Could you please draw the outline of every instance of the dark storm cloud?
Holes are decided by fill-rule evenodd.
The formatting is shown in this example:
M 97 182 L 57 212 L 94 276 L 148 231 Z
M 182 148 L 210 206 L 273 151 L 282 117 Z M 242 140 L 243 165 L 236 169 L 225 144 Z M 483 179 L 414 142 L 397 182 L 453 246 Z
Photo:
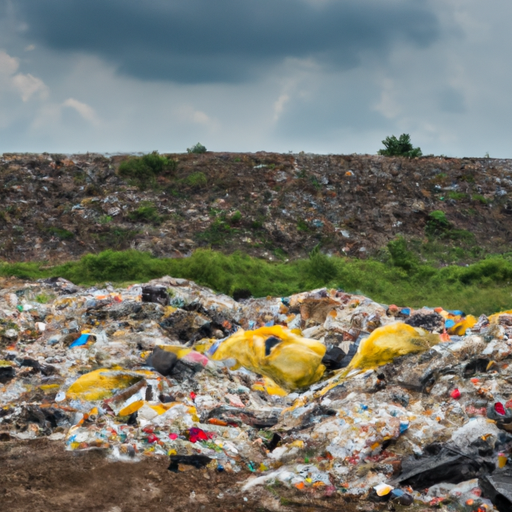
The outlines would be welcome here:
M 263 68 L 280 63 L 287 58 L 312 58 L 335 69 L 356 68 L 362 55 L 369 52 L 384 58 L 395 43 L 427 46 L 439 37 L 439 22 L 424 0 L 337 0 L 316 2 L 303 0 L 104 0 L 16 0 L 15 4 L 19 21 L 29 24 L 25 35 L 29 40 L 60 51 L 85 53 L 98 56 L 116 65 L 120 72 L 137 78 L 151 80 L 167 80 L 186 83 L 235 82 L 257 76 Z

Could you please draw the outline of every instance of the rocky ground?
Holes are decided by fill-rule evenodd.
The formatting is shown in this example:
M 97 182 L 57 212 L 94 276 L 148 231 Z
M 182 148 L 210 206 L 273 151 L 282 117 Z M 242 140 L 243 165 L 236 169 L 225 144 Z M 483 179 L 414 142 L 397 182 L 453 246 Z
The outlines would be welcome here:
M 398 234 L 423 239 L 431 211 L 441 210 L 463 238 L 464 232 L 474 233 L 474 243 L 493 253 L 507 250 L 512 238 L 510 218 L 512 211 L 512 164 L 511 160 L 428 157 L 409 159 L 362 155 L 260 154 L 217 153 L 168 155 L 178 161 L 177 170 L 160 175 L 146 190 L 119 176 L 118 166 L 127 156 L 24 154 L 4 154 L 0 159 L 0 256 L 9 261 L 63 261 L 109 248 L 120 249 L 132 248 L 148 251 L 157 256 L 185 256 L 196 248 L 209 246 L 227 253 L 239 249 L 250 254 L 271 259 L 304 257 L 319 243 L 326 252 L 361 257 L 373 253 Z

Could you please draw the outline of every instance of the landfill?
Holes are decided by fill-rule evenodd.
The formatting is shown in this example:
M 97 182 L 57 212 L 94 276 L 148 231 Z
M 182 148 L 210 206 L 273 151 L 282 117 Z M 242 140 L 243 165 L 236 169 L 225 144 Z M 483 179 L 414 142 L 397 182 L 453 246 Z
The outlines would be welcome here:
M 321 242 L 323 251 L 337 255 L 363 258 L 376 253 L 398 235 L 423 239 L 433 211 L 443 211 L 453 228 L 469 230 L 475 238 L 474 244 L 492 254 L 509 251 L 512 227 L 507 220 L 512 213 L 512 159 L 427 157 L 412 159 L 374 155 L 317 155 L 305 153 L 226 153 L 208 152 L 203 154 L 168 154 L 178 164 L 175 172 L 158 176 L 158 186 L 141 189 L 119 174 L 119 165 L 131 155 L 103 155 L 91 153 L 70 155 L 4 153 L 0 158 L 0 250 L 1 258 L 10 261 L 40 261 L 63 262 L 108 249 L 136 249 L 160 257 L 183 257 L 202 247 L 210 247 L 230 253 L 236 250 L 267 260 L 279 260 L 280 253 L 290 258 L 305 257 Z
M 147 457 L 168 457 L 170 472 L 250 473 L 232 492 L 254 496 L 259 487 L 280 484 L 299 494 L 341 497 L 349 502 L 369 505 L 364 510 L 437 510 L 473 512 L 512 510 L 512 310 L 477 318 L 431 305 L 415 310 L 410 307 L 375 303 L 371 298 L 334 289 L 318 289 L 284 297 L 234 299 L 185 280 L 168 276 L 118 289 L 111 285 L 84 288 L 58 277 L 37 281 L 3 278 L 0 287 L 0 442 L 42 438 L 63 443 L 68 451 L 102 450 L 111 460 L 135 463 Z

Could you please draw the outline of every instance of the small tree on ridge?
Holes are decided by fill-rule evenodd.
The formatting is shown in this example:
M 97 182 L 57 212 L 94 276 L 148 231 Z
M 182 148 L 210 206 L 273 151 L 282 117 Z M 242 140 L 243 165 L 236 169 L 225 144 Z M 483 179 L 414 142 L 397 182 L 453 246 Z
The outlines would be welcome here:
M 386 137 L 382 142 L 386 148 L 378 151 L 378 155 L 391 156 L 403 156 L 411 158 L 422 156 L 422 150 L 418 147 L 414 148 L 411 142 L 409 134 L 403 134 L 397 139 L 394 135 Z

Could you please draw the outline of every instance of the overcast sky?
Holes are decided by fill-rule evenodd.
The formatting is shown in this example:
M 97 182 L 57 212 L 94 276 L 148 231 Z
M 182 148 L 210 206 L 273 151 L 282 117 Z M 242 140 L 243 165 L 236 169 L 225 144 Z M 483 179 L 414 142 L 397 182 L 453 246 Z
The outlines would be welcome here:
M 199 141 L 212 151 L 261 151 L 335 153 L 376 153 L 386 135 L 407 133 L 426 155 L 512 157 L 512 65 L 511 0 L 265 0 L 0 0 L 0 152 L 137 152 L 141 151 L 182 152 Z

